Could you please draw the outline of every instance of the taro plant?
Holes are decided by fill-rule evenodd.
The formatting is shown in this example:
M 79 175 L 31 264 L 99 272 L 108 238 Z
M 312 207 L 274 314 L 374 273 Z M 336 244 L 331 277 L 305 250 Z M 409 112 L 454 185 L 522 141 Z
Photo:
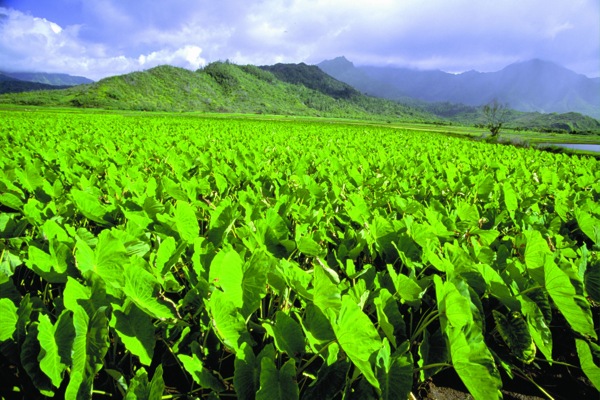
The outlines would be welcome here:
M 554 388 L 543 386 L 538 371 L 549 374 L 562 366 L 580 374 L 586 394 L 598 389 L 599 231 L 600 165 L 596 159 L 495 146 L 427 133 L 368 126 L 185 117 L 45 112 L 3 112 L 0 139 L 0 370 L 3 396 L 46 397 L 80 399 L 105 396 L 138 399 L 228 397 L 268 399 L 409 398 L 425 383 L 453 370 L 474 398 L 501 398 L 503 388 L 517 378 L 532 383 L 544 395 L 552 397 Z

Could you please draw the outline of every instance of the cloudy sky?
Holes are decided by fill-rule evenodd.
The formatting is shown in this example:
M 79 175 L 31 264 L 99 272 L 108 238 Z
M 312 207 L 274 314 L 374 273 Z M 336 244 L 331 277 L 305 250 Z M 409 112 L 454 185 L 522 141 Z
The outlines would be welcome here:
M 458 72 L 474 69 L 480 71 L 496 71 L 511 63 L 536 58 L 552 61 L 591 77 L 600 76 L 600 2 L 596 0 L 504 0 L 491 1 L 471 0 L 286 0 L 0 0 L 0 70 L 63 72 L 95 79 L 166 64 L 196 69 L 209 62 L 227 59 L 235 63 L 260 65 L 281 62 L 305 62 L 311 64 L 343 55 L 358 65 L 391 65 Z

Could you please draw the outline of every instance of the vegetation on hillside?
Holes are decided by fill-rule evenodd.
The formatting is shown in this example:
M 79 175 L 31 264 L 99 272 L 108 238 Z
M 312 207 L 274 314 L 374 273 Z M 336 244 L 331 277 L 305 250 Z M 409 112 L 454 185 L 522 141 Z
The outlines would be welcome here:
M 271 66 L 260 66 L 261 69 L 271 72 L 279 79 L 285 82 L 302 85 L 306 87 L 320 92 L 337 99 L 350 99 L 360 97 L 362 94 L 351 86 L 336 79 L 325 73 L 319 67 L 312 65 L 306 65 L 305 63 L 295 64 L 283 64 L 279 63 Z
M 426 112 L 387 100 L 372 98 L 359 94 L 348 99 L 341 99 L 325 94 L 326 90 L 317 91 L 305 86 L 282 81 L 270 72 L 251 65 L 240 66 L 225 62 L 214 62 L 195 72 L 171 66 L 159 66 L 146 71 L 111 77 L 89 85 L 83 85 L 60 91 L 0 95 L 0 103 L 101 108 L 110 109 L 156 111 L 186 111 L 260 113 L 371 119 L 388 119 L 418 121 L 434 121 L 438 118 Z

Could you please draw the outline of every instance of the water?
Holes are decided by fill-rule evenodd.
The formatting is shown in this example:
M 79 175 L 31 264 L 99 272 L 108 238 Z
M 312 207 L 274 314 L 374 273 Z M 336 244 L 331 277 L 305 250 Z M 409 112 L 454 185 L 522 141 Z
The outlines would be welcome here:
M 555 146 L 560 147 L 577 150 L 591 151 L 592 152 L 600 153 L 600 144 L 585 144 L 565 143 L 541 143 L 537 146 Z

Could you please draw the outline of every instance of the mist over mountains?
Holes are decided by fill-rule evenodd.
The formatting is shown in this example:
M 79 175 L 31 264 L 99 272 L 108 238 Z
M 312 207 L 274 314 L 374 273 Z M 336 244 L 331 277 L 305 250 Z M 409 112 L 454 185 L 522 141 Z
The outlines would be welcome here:
M 516 110 L 530 112 L 553 113 L 577 112 L 600 119 L 600 78 L 588 78 L 551 62 L 538 59 L 512 64 L 499 71 L 484 73 L 475 71 L 453 74 L 437 70 L 431 71 L 423 71 L 394 67 L 356 66 L 344 57 L 339 57 L 332 60 L 326 60 L 316 65 L 323 71 L 337 79 L 369 95 L 400 101 L 415 99 L 430 102 L 444 102 L 459 103 L 471 106 L 478 106 L 488 103 L 494 98 Z

